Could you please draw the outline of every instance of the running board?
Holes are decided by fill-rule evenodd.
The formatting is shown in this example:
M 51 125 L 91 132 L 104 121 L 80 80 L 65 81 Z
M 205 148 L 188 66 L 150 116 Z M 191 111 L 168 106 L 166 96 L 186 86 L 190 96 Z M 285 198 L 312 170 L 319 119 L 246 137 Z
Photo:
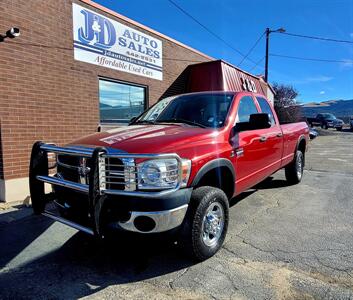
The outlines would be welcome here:
M 43 211 L 42 215 L 50 218 L 61 223 L 76 229 L 84 232 L 91 235 L 94 235 L 94 231 L 93 230 L 89 228 L 78 224 L 63 218 L 57 216 L 47 211 Z

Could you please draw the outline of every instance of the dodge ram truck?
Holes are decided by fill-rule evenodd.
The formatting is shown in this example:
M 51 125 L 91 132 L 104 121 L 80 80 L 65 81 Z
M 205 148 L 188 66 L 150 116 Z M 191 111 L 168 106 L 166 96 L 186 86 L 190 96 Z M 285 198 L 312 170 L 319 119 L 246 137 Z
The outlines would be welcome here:
M 33 211 L 102 239 L 108 231 L 119 234 L 118 230 L 133 232 L 137 234 L 170 234 L 181 247 L 198 260 L 204 260 L 215 254 L 221 247 L 227 232 L 229 220 L 229 200 L 257 184 L 283 167 L 289 184 L 299 183 L 302 178 L 310 130 L 305 122 L 280 125 L 273 107 L 263 95 L 245 92 L 200 92 L 169 97 L 159 101 L 138 117 L 131 120 L 129 125 L 83 137 L 65 146 L 58 146 L 50 143 L 36 142 L 32 149 L 29 177 Z M 48 191 L 47 184 L 53 188 Z

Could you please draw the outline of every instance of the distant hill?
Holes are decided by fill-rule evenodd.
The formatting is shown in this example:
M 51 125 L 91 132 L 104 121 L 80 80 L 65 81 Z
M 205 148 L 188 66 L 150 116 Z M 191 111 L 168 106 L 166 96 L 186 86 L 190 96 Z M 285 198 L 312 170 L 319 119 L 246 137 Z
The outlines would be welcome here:
M 331 113 L 335 115 L 337 117 L 342 119 L 347 123 L 350 116 L 353 116 L 353 100 L 330 100 L 328 101 L 324 101 L 319 103 L 313 102 L 304 104 L 303 108 L 303 112 L 306 117 L 311 117 L 316 116 L 317 113 Z

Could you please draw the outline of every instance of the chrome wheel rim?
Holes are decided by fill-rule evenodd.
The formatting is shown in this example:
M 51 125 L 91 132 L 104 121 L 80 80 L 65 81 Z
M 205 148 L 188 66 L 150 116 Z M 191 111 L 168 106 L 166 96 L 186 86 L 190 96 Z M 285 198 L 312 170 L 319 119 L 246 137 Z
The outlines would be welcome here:
M 296 167 L 298 179 L 301 179 L 303 171 L 303 160 L 302 155 L 298 155 L 296 161 Z
M 222 234 L 224 226 L 224 210 L 222 206 L 219 202 L 213 202 L 208 208 L 203 219 L 202 230 L 202 239 L 205 245 L 211 247 L 217 244 Z

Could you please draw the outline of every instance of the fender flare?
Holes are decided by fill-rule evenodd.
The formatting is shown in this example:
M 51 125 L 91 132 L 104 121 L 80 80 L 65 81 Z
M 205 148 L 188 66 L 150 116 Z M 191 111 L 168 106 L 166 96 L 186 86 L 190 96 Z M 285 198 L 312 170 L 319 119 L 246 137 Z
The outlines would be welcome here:
M 201 180 L 206 173 L 212 170 L 220 167 L 224 167 L 228 168 L 232 175 L 232 182 L 234 182 L 233 193 L 234 195 L 235 189 L 235 177 L 236 179 L 234 167 L 231 161 L 227 159 L 223 158 L 219 158 L 217 159 L 211 160 L 201 167 L 195 176 L 192 182 L 191 187 L 195 187 Z
M 304 139 L 305 145 L 305 150 L 303 154 L 303 162 L 305 167 L 305 154 L 307 147 L 307 141 L 304 135 L 302 134 L 298 139 L 295 150 L 293 161 L 295 160 L 296 154 L 296 153 L 298 150 L 300 144 Z
M 306 152 L 307 142 L 307 141 L 304 135 L 302 133 L 298 139 L 295 150 L 295 154 L 298 149 L 300 144 L 304 139 L 305 145 L 305 151 L 303 152 Z M 305 156 L 305 153 L 303 153 L 304 154 Z

